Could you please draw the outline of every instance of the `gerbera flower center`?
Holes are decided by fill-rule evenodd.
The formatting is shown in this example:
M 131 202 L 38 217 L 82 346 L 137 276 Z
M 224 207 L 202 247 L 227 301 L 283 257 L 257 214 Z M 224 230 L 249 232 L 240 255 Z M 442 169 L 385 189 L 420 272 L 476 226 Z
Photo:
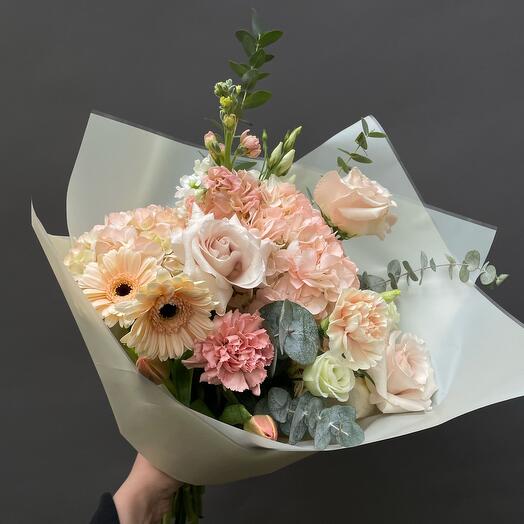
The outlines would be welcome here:
M 162 306 L 159 310 L 159 315 L 163 318 L 168 319 L 172 318 L 176 315 L 178 310 L 178 306 L 176 304 L 168 303 Z
M 126 296 L 130 294 L 132 290 L 132 287 L 127 283 L 120 283 L 115 289 L 115 294 L 121 297 L 122 297 Z

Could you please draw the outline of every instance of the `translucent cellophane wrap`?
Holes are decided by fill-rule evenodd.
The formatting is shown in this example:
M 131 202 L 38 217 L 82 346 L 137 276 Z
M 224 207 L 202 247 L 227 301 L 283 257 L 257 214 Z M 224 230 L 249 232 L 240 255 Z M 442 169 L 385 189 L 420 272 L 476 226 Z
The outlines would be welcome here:
M 310 440 L 294 446 L 260 437 L 202 415 L 177 402 L 163 386 L 157 386 L 140 375 L 120 344 L 79 289 L 62 260 L 71 245 L 70 238 L 48 235 L 33 210 L 33 226 L 76 320 L 104 387 L 120 430 L 133 447 L 160 469 L 181 480 L 195 485 L 223 483 L 272 472 L 316 452 Z M 426 273 L 423 286 L 401 284 L 400 310 L 402 330 L 412 332 L 425 340 L 433 361 L 439 386 L 430 412 L 372 416 L 360 422 L 366 430 L 364 444 L 426 429 L 478 408 L 524 394 L 524 332 L 521 324 L 502 310 L 473 285 L 450 279 L 445 270 Z M 76 237 L 103 221 L 107 213 L 155 204 L 173 205 L 175 188 L 180 177 L 193 171 L 193 163 L 206 151 L 98 114 L 91 114 L 69 185 L 67 197 L 67 218 L 70 237 Z M 416 268 L 421 249 L 430 256 L 445 261 L 445 253 L 453 254 L 458 260 L 470 249 L 478 249 L 484 261 L 495 235 L 494 228 L 424 206 L 388 139 L 370 139 L 369 154 L 374 163 L 362 167 L 363 172 L 389 189 L 396 199 L 398 221 L 384 241 L 371 237 L 355 238 L 345 243 L 346 254 L 368 273 L 384 276 L 387 263 L 394 258 L 409 260 Z M 291 170 L 300 189 L 313 188 L 320 176 L 335 166 L 339 148 L 348 149 L 361 129 L 359 123 L 344 130 L 297 162 Z M 367 117 L 368 128 L 380 131 L 382 126 L 372 117 Z M 332 444 L 327 450 L 340 449 Z

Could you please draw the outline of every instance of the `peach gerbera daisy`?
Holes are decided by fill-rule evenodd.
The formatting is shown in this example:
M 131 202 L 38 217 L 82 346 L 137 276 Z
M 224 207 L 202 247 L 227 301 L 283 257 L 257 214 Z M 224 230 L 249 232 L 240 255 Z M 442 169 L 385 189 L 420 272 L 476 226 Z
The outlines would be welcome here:
M 108 326 L 113 327 L 118 321 L 123 327 L 125 324 L 122 314 L 115 309 L 115 304 L 132 299 L 136 294 L 140 287 L 145 285 L 154 279 L 159 268 L 156 258 L 149 257 L 125 247 L 121 247 L 117 250 L 114 249 L 98 257 L 98 261 L 88 263 L 83 273 L 78 279 L 78 284 L 97 311 L 99 311 Z
M 203 340 L 213 327 L 210 315 L 216 304 L 211 298 L 209 291 L 204 282 L 193 281 L 183 274 L 172 276 L 166 271 L 160 271 L 155 280 L 140 290 L 134 300 L 119 304 L 118 309 L 123 313 L 128 325 L 134 320 L 130 332 L 120 340 L 128 346 L 134 348 L 138 355 L 151 359 L 158 358 L 163 361 L 182 356 L 186 348 L 191 349 L 196 341 Z

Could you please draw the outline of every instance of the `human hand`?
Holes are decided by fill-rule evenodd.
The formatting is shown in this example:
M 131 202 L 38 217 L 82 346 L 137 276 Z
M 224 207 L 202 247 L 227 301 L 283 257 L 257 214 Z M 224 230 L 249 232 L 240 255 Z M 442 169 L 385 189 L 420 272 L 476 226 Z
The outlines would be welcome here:
M 182 483 L 170 477 L 156 468 L 139 453 L 127 478 L 115 494 L 113 498 L 121 524 L 156 524 L 161 521 L 163 515 L 169 511 L 173 495 L 178 488 L 182 486 Z

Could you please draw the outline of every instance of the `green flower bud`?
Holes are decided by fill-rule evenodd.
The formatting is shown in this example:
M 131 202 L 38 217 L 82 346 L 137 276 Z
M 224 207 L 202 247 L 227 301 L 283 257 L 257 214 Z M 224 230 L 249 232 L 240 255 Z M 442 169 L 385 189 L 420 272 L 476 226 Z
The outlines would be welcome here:
M 288 152 L 283 157 L 278 165 L 275 170 L 275 176 L 284 176 L 288 172 L 292 165 L 294 157 L 295 152 L 294 148 Z
M 302 126 L 299 126 L 292 131 L 286 139 L 284 143 L 284 151 L 287 152 L 292 149 L 293 149 L 296 141 L 296 139 L 300 133 L 302 129 Z
M 284 143 L 280 142 L 271 154 L 268 163 L 268 167 L 271 168 L 277 165 L 280 160 L 282 153 L 283 144 Z

